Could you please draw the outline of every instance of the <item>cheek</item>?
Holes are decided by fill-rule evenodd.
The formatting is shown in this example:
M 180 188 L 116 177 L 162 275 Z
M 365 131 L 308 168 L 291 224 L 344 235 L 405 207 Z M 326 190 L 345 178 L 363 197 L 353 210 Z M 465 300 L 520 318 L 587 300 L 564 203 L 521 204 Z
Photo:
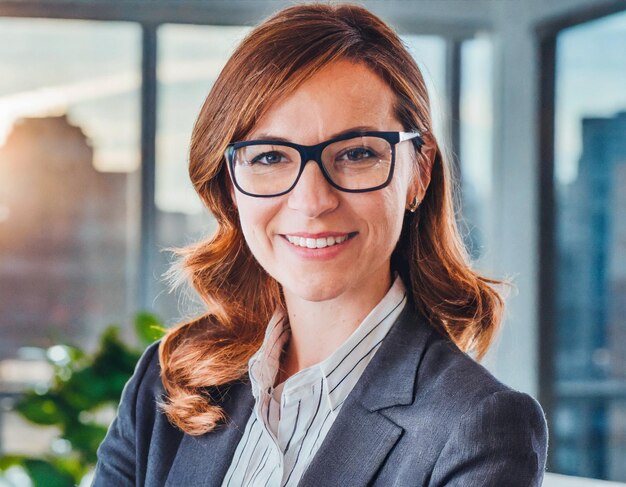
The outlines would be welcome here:
M 404 199 L 399 199 L 397 195 L 394 195 L 390 197 L 388 202 L 387 200 L 386 213 L 386 225 L 387 239 L 389 242 L 389 246 L 393 249 L 395 246 L 400 235 L 404 217 Z
M 384 249 L 390 253 L 393 249 L 400 235 L 404 214 L 404 200 L 402 189 L 393 184 L 382 190 L 379 198 L 371 202 L 364 214 L 369 222 L 371 236 L 375 243 L 374 244 L 379 250 Z
M 272 220 L 277 211 L 276 207 L 271 200 L 257 201 L 261 199 L 238 195 L 237 204 L 240 224 L 247 244 L 255 258 L 261 262 L 262 256 L 267 250 L 269 246 L 269 231 Z

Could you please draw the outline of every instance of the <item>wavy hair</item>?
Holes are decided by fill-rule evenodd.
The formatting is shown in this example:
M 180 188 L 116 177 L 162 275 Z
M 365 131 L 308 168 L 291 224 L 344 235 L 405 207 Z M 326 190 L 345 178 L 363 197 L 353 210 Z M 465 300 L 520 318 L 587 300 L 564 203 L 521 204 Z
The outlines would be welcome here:
M 216 219 L 217 229 L 211 238 L 177 250 L 178 260 L 169 275 L 181 274 L 193 285 L 209 310 L 203 315 L 172 328 L 162 340 L 159 350 L 162 381 L 167 395 L 161 406 L 170 421 L 188 434 L 197 435 L 211 431 L 227 417 L 212 395 L 222 385 L 244 378 L 250 357 L 261 345 L 267 324 L 277 307 L 285 308 L 280 286 L 257 262 L 246 245 L 238 217 L 230 196 L 229 177 L 224 157 L 227 144 L 245 137 L 275 100 L 294 91 L 302 83 L 331 62 L 341 59 L 364 63 L 387 83 L 395 95 L 394 112 L 406 131 L 418 129 L 425 133 L 425 145 L 433 149 L 434 158 L 424 157 L 424 151 L 416 151 L 415 163 L 417 174 L 430 174 L 430 182 L 416 213 L 406 212 L 401 235 L 391 258 L 392 268 L 399 272 L 417 307 L 433 326 L 467 352 L 474 352 L 480 361 L 493 339 L 503 313 L 503 299 L 494 286 L 502 282 L 481 276 L 473 270 L 458 231 L 453 204 L 453 180 L 449 166 L 432 132 L 427 90 L 418 66 L 397 34 L 383 21 L 360 5 L 312 3 L 287 7 L 258 25 L 239 44 L 216 80 L 201 109 L 192 132 L 189 157 L 189 174 L 196 191 Z

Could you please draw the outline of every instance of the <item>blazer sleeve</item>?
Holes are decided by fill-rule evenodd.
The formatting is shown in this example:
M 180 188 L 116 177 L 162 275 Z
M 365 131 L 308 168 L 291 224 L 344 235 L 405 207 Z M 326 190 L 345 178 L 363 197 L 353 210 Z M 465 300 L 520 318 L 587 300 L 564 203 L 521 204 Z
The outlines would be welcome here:
M 98 458 L 92 483 L 92 487 L 125 487 L 136 486 L 136 417 L 138 393 L 146 372 L 156 356 L 159 341 L 148 347 L 136 365 L 134 373 L 124 387 L 116 416 L 109 428 L 105 438 L 99 447 L 97 453 Z
M 527 394 L 512 390 L 493 393 L 463 415 L 444 446 L 432 472 L 430 487 L 456 487 L 467 486 L 496 487 L 504 485 L 508 487 L 541 487 L 545 468 L 548 442 L 548 429 L 543 410 L 537 401 Z

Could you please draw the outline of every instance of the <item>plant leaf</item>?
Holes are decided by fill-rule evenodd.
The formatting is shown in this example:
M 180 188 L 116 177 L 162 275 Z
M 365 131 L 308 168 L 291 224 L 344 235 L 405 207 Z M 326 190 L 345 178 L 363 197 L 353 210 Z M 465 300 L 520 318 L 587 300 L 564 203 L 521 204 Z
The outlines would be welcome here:
M 34 423 L 42 425 L 53 425 L 63 423 L 68 419 L 65 411 L 60 405 L 60 401 L 57 395 L 51 393 L 47 393 L 43 395 L 39 395 L 33 392 L 29 392 L 15 405 L 15 410 L 28 420 Z
M 26 459 L 24 462 L 24 467 L 33 482 L 34 487 L 75 487 L 75 480 L 72 475 L 62 470 L 58 467 L 47 460 L 35 459 Z
M 135 328 L 137 335 L 144 346 L 146 346 L 161 338 L 167 330 L 156 316 L 147 312 L 140 312 L 135 315 Z
M 0 457 L 0 471 L 4 471 L 11 467 L 16 466 L 23 466 L 25 461 L 27 457 L 20 455 L 4 455 Z

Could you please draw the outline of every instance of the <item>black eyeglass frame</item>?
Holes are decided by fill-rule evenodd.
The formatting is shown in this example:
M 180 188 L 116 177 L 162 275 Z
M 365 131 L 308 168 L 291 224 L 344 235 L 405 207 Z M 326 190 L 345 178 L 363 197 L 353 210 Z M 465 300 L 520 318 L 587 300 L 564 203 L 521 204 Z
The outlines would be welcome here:
M 338 136 L 315 145 L 303 145 L 285 141 L 279 141 L 267 139 L 241 141 L 229 143 L 224 153 L 232 182 L 239 191 L 246 195 L 256 197 L 274 197 L 283 195 L 288 193 L 296 186 L 307 163 L 312 160 L 316 162 L 327 182 L 333 187 L 341 191 L 351 193 L 360 193 L 374 191 L 383 188 L 389 184 L 394 174 L 395 162 L 395 148 L 398 143 L 408 140 L 416 139 L 418 152 L 424 144 L 421 132 L 417 131 L 410 132 L 392 131 L 355 131 Z M 388 178 L 381 184 L 371 188 L 353 189 L 343 188 L 333 181 L 320 158 L 324 148 L 333 143 L 339 141 L 362 136 L 379 137 L 391 144 L 391 162 Z M 251 193 L 242 189 L 234 176 L 234 153 L 236 149 L 247 146 L 269 144 L 289 147 L 297 150 L 301 158 L 299 171 L 292 185 L 286 190 L 278 193 L 268 194 L 261 194 Z

